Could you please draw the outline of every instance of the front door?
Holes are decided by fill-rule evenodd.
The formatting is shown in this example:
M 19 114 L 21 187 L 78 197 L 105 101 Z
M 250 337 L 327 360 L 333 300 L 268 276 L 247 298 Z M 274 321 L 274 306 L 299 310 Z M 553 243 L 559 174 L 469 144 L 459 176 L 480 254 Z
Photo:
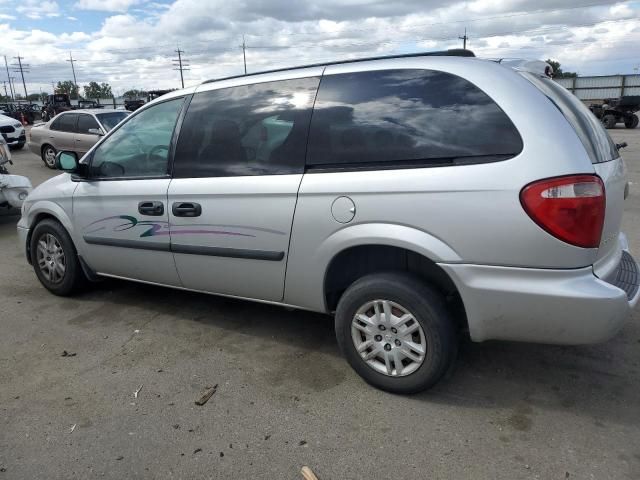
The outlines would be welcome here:
M 111 134 L 94 151 L 89 161 L 89 179 L 78 183 L 74 196 L 73 212 L 79 238 L 77 244 L 81 256 L 94 271 L 103 274 L 175 286 L 180 285 L 170 248 L 167 196 L 170 179 L 168 173 L 168 160 L 171 142 L 177 118 L 183 103 L 183 97 L 154 105 L 134 115 Z
M 176 149 L 173 177 L 168 198 L 171 246 L 183 287 L 217 293 L 275 301 L 282 299 L 291 227 L 300 183 L 303 175 L 305 150 L 313 100 L 318 86 L 320 70 L 312 69 L 308 78 L 254 84 L 222 89 L 213 89 L 195 94 L 186 114 Z

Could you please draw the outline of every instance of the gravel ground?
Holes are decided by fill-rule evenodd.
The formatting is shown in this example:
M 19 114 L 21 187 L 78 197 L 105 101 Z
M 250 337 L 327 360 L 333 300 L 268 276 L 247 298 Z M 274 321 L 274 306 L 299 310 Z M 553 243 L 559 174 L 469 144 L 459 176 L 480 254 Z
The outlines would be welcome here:
M 637 308 L 620 335 L 603 345 L 564 347 L 507 343 L 463 344 L 455 373 L 430 392 L 410 397 L 395 396 L 368 388 L 338 355 L 330 317 L 132 283 L 108 281 L 74 299 L 58 298 L 44 291 L 17 248 L 14 216 L 3 216 L 0 225 L 0 479 L 67 478 L 240 478 L 299 479 L 302 465 L 309 465 L 321 479 L 443 478 L 506 479 L 640 479 L 640 313 Z M 626 207 L 624 226 L 636 255 L 640 255 L 640 129 L 612 131 L 614 139 L 631 144 L 624 152 L 633 185 Z M 29 175 L 35 185 L 53 175 L 33 153 L 15 152 L 13 173 Z M 217 391 L 203 407 L 193 404 L 207 388 L 217 385 Z

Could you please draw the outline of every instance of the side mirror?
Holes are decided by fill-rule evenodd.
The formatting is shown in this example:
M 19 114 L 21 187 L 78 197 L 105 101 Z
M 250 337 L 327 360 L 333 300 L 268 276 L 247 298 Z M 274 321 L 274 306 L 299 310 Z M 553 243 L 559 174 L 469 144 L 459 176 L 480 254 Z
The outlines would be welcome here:
M 62 170 L 68 173 L 76 173 L 78 169 L 78 160 L 76 154 L 72 152 L 61 151 L 56 154 L 55 161 L 55 165 L 56 169 Z
M 88 133 L 100 136 L 104 136 L 104 134 L 101 129 L 97 128 L 90 128 L 92 129 L 88 129 Z

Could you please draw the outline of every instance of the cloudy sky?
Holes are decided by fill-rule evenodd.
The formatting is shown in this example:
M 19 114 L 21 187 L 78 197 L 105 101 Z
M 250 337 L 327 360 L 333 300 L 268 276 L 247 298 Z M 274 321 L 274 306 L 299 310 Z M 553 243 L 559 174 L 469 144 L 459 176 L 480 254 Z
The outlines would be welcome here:
M 457 38 L 467 29 L 468 47 L 481 57 L 553 58 L 559 60 L 565 70 L 577 71 L 580 75 L 630 73 L 640 66 L 640 1 L 572 0 L 405 0 L 401 2 L 389 0 L 0 0 L 0 55 L 5 54 L 11 65 L 18 53 L 31 67 L 25 76 L 29 93 L 51 90 L 51 82 L 72 79 L 69 54 L 75 58 L 78 83 L 82 85 L 92 80 L 110 82 L 116 95 L 130 88 L 163 88 L 179 86 L 179 73 L 172 68 L 175 48 L 183 49 L 191 70 L 185 73 L 185 85 L 196 84 L 206 79 L 242 73 L 242 36 L 246 38 L 248 71 L 357 57 L 460 47 L 463 42 Z M 0 68 L 0 82 L 6 79 L 6 71 Z

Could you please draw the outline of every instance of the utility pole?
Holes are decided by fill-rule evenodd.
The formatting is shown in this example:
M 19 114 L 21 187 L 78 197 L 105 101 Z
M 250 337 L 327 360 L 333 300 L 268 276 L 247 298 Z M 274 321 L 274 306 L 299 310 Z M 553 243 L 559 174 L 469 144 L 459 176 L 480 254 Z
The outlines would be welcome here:
M 55 85 L 55 81 L 53 81 L 51 82 L 52 88 L 52 94 L 55 94 L 56 87 Z
M 241 46 L 243 51 L 244 70 L 244 74 L 246 75 L 247 74 L 246 55 L 246 48 L 247 48 L 245 40 L 245 36 L 243 34 L 243 42 Z
M 189 67 L 189 65 L 182 57 L 183 52 L 179 47 L 175 51 L 178 55 L 178 59 L 173 59 L 174 65 L 174 70 L 180 71 L 180 75 L 182 88 L 184 88 L 184 84 L 183 71 L 187 71 L 191 69 L 183 67 Z
M 6 55 L 4 57 L 6 71 L 7 73 L 7 78 L 8 78 L 11 95 L 12 102 L 15 101 L 14 94 L 13 85 L 12 87 L 11 79 L 9 71 L 8 66 Z
M 76 60 L 72 58 L 72 54 L 73 53 L 69 52 L 69 59 L 65 61 L 70 62 L 72 70 L 74 82 L 75 87 L 76 85 L 76 90 L 80 89 L 79 88 L 77 82 L 74 65 L 74 61 L 76 61 Z
M 27 101 L 28 93 L 27 95 L 26 83 L 24 77 L 24 73 L 26 69 L 29 74 L 28 70 L 29 66 L 28 64 L 22 64 L 22 60 L 25 58 L 19 55 L 16 57 L 12 57 L 18 60 L 17 68 L 14 68 L 14 72 L 15 71 L 20 73 L 21 75 L 22 80 L 24 89 L 25 97 L 25 101 Z M 17 65 L 13 64 L 14 67 Z
M 5 96 L 6 97 L 8 98 L 7 85 L 6 87 L 7 81 L 3 80 L 3 84 Z
M 466 27 L 465 26 L 464 35 L 462 36 L 457 37 L 462 40 L 463 40 L 463 49 L 467 50 L 466 49 L 466 46 L 468 38 L 467 33 Z

